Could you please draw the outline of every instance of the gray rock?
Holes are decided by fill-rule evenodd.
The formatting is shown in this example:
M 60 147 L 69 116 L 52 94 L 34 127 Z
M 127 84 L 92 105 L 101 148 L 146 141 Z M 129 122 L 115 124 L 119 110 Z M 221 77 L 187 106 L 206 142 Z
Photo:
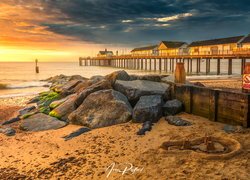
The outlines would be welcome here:
M 71 133 L 70 134 L 63 137 L 61 138 L 64 138 L 65 142 L 66 141 L 73 139 L 75 137 L 79 136 L 84 133 L 91 131 L 91 129 L 84 127 L 82 128 L 81 128 Z
M 130 81 L 130 77 L 126 71 L 122 70 L 118 71 L 116 71 L 106 76 L 105 75 L 105 79 L 106 79 L 112 83 L 113 84 L 114 84 L 116 80 Z
M 168 101 L 163 105 L 163 111 L 164 115 L 168 116 L 169 115 L 175 115 L 181 112 L 182 112 L 183 108 L 183 106 L 182 102 L 176 99 Z
M 149 81 L 143 80 L 127 81 L 123 81 L 117 80 L 114 85 L 114 89 L 122 93 L 127 96 L 127 97 L 132 104 L 134 104 L 139 100 L 141 96 L 150 95 L 162 95 L 165 100 L 166 100 L 169 98 L 170 94 L 170 85 L 163 83 Z
M 13 128 L 8 127 L 6 128 L 0 128 L 0 133 L 2 133 L 7 136 L 13 136 L 17 133 L 16 132 Z
M 177 126 L 188 126 L 193 125 L 188 121 L 182 119 L 182 118 L 175 116 L 167 116 L 165 119 L 169 124 Z
M 23 120 L 20 125 L 20 129 L 27 131 L 42 131 L 47 130 L 58 129 L 63 127 L 67 125 L 67 123 L 59 120 L 55 118 L 42 113 L 38 113 L 28 118 Z
M 148 131 L 151 131 L 152 128 L 152 124 L 153 125 L 151 121 L 147 121 L 143 123 L 142 127 L 137 133 L 137 135 L 146 135 L 144 134 Z
M 69 115 L 69 119 L 70 123 L 80 125 L 86 126 L 92 128 L 98 128 L 127 122 L 131 119 L 132 109 L 126 97 L 122 94 L 116 91 L 112 90 L 102 90 L 91 94 L 83 101 L 82 105 L 78 107 L 79 108 Z
M 92 93 L 94 93 L 94 92 L 106 89 L 112 89 L 112 87 L 110 81 L 104 80 L 102 80 L 90 86 L 78 94 L 76 99 L 75 102 L 75 106 L 78 107 L 80 106 L 86 97 Z
M 39 102 L 40 98 L 39 100 L 39 96 L 37 96 L 33 98 L 28 101 L 27 104 L 31 104 Z
M 70 95 L 70 94 L 74 93 L 74 88 L 83 81 L 80 80 L 72 80 L 66 83 L 66 84 L 61 87 L 61 89 L 60 94 L 64 96 Z
M 21 120 L 19 116 L 14 118 L 13 118 L 2 123 L 2 125 L 6 125 L 11 124 L 15 122 L 17 122 Z
M 91 83 L 94 84 L 104 79 L 106 77 L 99 75 L 95 75 L 97 76 L 92 76 L 90 79 Z
M 35 106 L 29 106 L 31 107 L 27 107 L 18 111 L 20 116 L 21 116 L 30 112 L 33 110 L 37 109 L 36 108 Z
M 152 95 L 150 96 L 142 96 L 134 108 L 133 113 L 133 120 L 131 121 L 138 123 L 147 122 L 145 121 L 157 122 L 162 116 L 162 107 L 163 103 L 162 96 L 160 95 Z

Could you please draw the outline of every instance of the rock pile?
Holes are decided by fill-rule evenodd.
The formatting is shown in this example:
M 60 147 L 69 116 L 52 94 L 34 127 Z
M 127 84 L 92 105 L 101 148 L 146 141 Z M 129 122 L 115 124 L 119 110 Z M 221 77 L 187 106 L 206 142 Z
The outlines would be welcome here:
M 5 122 L 5 124 L 9 124 L 13 122 L 20 121 L 20 129 L 30 131 L 38 131 L 52 129 L 57 129 L 63 127 L 69 123 L 80 125 L 90 128 L 98 128 L 127 122 L 131 120 L 136 123 L 144 123 L 142 130 L 137 134 L 145 134 L 145 132 L 151 130 L 152 123 L 156 122 L 164 115 L 173 115 L 182 111 L 182 103 L 177 100 L 171 100 L 171 83 L 167 83 L 161 80 L 167 76 L 153 75 L 140 76 L 134 75 L 128 75 L 126 71 L 117 71 L 105 76 L 95 76 L 89 79 L 78 76 L 68 76 L 60 75 L 47 79 L 51 84 L 50 91 L 41 93 L 36 97 L 30 100 L 30 103 L 36 103 L 36 106 L 30 106 L 20 111 L 18 117 Z

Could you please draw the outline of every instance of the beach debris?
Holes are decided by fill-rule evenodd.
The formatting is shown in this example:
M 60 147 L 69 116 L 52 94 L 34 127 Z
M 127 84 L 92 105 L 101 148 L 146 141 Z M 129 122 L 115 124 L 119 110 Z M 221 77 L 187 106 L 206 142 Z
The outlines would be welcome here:
M 168 141 L 163 143 L 163 144 L 159 147 L 169 151 L 176 150 L 191 150 L 199 153 L 203 153 L 205 158 L 217 159 L 222 158 L 227 158 L 232 157 L 240 152 L 241 148 L 241 146 L 239 142 L 233 139 L 229 138 L 219 137 L 215 137 L 207 135 L 203 136 L 205 137 L 197 138 L 192 140 L 188 140 L 186 139 L 182 141 Z
M 111 84 L 114 84 L 116 81 L 117 80 L 130 81 L 130 77 L 126 71 L 122 70 L 118 71 L 116 71 L 106 76 L 105 75 L 105 79 L 111 82 Z
M 45 130 L 58 129 L 63 127 L 67 125 L 67 123 L 59 120 L 55 118 L 42 113 L 39 113 L 22 120 L 19 128 L 22 130 L 29 131 L 41 131 Z
M 147 121 L 156 122 L 162 117 L 162 108 L 163 100 L 161 95 L 153 95 L 149 96 L 142 96 L 134 108 L 133 113 L 133 117 L 132 121 L 138 123 L 142 123 Z
M 0 133 L 2 133 L 7 136 L 13 136 L 17 133 L 16 132 L 13 128 L 9 127 L 5 128 L 0 128 Z
M 78 95 L 74 94 L 63 103 L 54 109 L 49 113 L 50 116 L 55 117 L 58 119 L 65 121 L 69 120 L 68 119 L 69 114 L 73 112 L 76 108 L 75 107 L 75 101 L 77 97 L 77 96 Z
M 238 133 L 243 131 L 243 127 L 241 126 L 226 125 L 223 127 L 223 130 L 227 133 Z
M 95 92 L 89 95 L 78 108 L 74 112 L 70 114 L 68 118 L 69 118 L 70 123 L 79 125 L 83 125 L 92 128 L 98 128 L 127 122 L 131 120 L 132 112 L 132 108 L 127 99 L 124 95 L 119 92 L 112 90 L 103 90 Z
M 112 89 L 112 87 L 110 81 L 104 80 L 103 80 L 99 81 L 99 82 L 92 85 L 88 87 L 78 94 L 77 99 L 76 97 L 75 103 L 76 107 L 79 107 L 87 96 L 88 96 L 92 93 L 96 92 L 97 91 L 108 89 Z
M 64 138 L 65 141 L 71 140 L 73 138 L 79 136 L 84 133 L 91 131 L 92 130 L 86 127 L 83 127 L 73 132 L 68 135 L 61 137 Z
M 176 116 L 167 116 L 166 118 L 165 116 L 165 120 L 171 125 L 180 126 L 189 126 L 193 124 L 188 121 L 184 120 L 180 117 Z
M 179 113 L 183 110 L 183 106 L 182 102 L 176 99 L 172 100 L 170 100 L 166 102 L 163 106 L 163 111 L 164 115 L 168 116 L 169 115 L 175 115 Z
M 15 117 L 8 120 L 2 123 L 2 125 L 6 125 L 11 124 L 17 122 L 21 120 L 19 116 L 17 117 Z
M 146 135 L 144 134 L 148 131 L 151 131 L 152 127 L 152 125 L 153 125 L 151 121 L 147 121 L 142 124 L 142 128 L 138 130 L 140 131 L 137 132 L 137 135 Z
M 164 100 L 168 100 L 170 95 L 170 85 L 169 85 L 165 83 L 156 82 L 143 80 L 125 81 L 117 80 L 114 85 L 114 89 L 126 95 L 129 100 L 133 105 L 137 103 L 139 100 L 141 96 L 154 95 L 159 95 L 163 96 Z
M 18 111 L 19 112 L 19 116 L 20 114 L 21 116 L 30 112 L 35 109 L 36 109 L 36 106 L 30 106 L 25 108 L 24 108 Z

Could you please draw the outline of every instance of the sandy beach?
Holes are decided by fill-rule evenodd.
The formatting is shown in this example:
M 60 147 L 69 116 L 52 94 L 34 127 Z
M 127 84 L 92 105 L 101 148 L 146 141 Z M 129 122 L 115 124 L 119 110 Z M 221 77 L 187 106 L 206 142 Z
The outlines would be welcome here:
M 249 179 L 250 163 L 250 131 L 246 128 L 236 133 L 228 134 L 224 132 L 223 128 L 224 124 L 212 122 L 204 118 L 183 113 L 179 116 L 192 123 L 192 126 L 182 127 L 177 127 L 169 124 L 163 118 L 153 126 L 152 131 L 147 132 L 145 136 L 139 136 L 135 134 L 142 125 L 129 122 L 124 124 L 117 125 L 93 130 L 68 141 L 64 141 L 62 137 L 80 128 L 80 126 L 72 125 L 67 126 L 62 129 L 38 132 L 19 132 L 13 137 L 6 137 L 0 133 L 0 152 L 1 156 L 0 161 L 0 178 L 5 179 L 107 179 L 147 179 L 245 179 Z M 237 140 L 241 143 L 242 147 L 241 153 L 236 156 L 226 160 L 222 159 L 214 160 L 205 159 L 196 153 L 181 151 L 170 153 L 160 148 L 162 143 L 171 140 L 185 140 L 204 136 L 206 133 L 213 136 L 231 138 Z M 0 104 L 0 110 L 1 120 L 6 119 L 12 116 L 16 110 L 22 108 L 30 97 L 18 97 L 9 99 L 1 99 Z M 137 171 L 124 174 L 106 169 L 112 165 L 117 169 L 124 170 L 125 166 L 131 167 L 126 163 L 130 163 Z M 18 126 L 14 122 L 13 127 Z

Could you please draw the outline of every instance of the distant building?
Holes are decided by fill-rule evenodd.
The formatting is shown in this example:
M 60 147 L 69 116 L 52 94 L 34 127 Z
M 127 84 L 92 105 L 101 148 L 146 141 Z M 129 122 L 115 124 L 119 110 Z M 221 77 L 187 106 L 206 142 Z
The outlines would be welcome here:
M 131 54 L 134 56 L 153 56 L 158 55 L 158 46 L 156 45 L 152 45 L 154 46 L 148 46 L 144 47 L 136 48 L 131 51 Z
M 158 47 L 159 55 L 167 55 L 165 56 L 170 55 L 170 56 L 173 55 L 186 55 L 188 53 L 187 46 L 188 48 L 188 44 L 185 42 L 166 41 L 162 41 L 162 43 L 161 41 Z
M 245 37 L 243 36 L 235 36 L 237 37 L 232 37 L 216 39 L 209 40 L 199 41 L 192 42 L 189 46 L 189 54 L 192 55 L 208 55 L 227 54 L 232 54 L 234 50 L 236 50 L 239 46 L 239 42 Z
M 250 34 L 244 38 L 241 42 L 241 48 L 247 50 L 248 49 L 249 51 L 250 47 Z
M 107 51 L 107 49 L 104 50 L 106 51 L 99 51 L 99 54 L 98 52 L 97 57 L 112 57 L 113 55 L 113 51 Z

